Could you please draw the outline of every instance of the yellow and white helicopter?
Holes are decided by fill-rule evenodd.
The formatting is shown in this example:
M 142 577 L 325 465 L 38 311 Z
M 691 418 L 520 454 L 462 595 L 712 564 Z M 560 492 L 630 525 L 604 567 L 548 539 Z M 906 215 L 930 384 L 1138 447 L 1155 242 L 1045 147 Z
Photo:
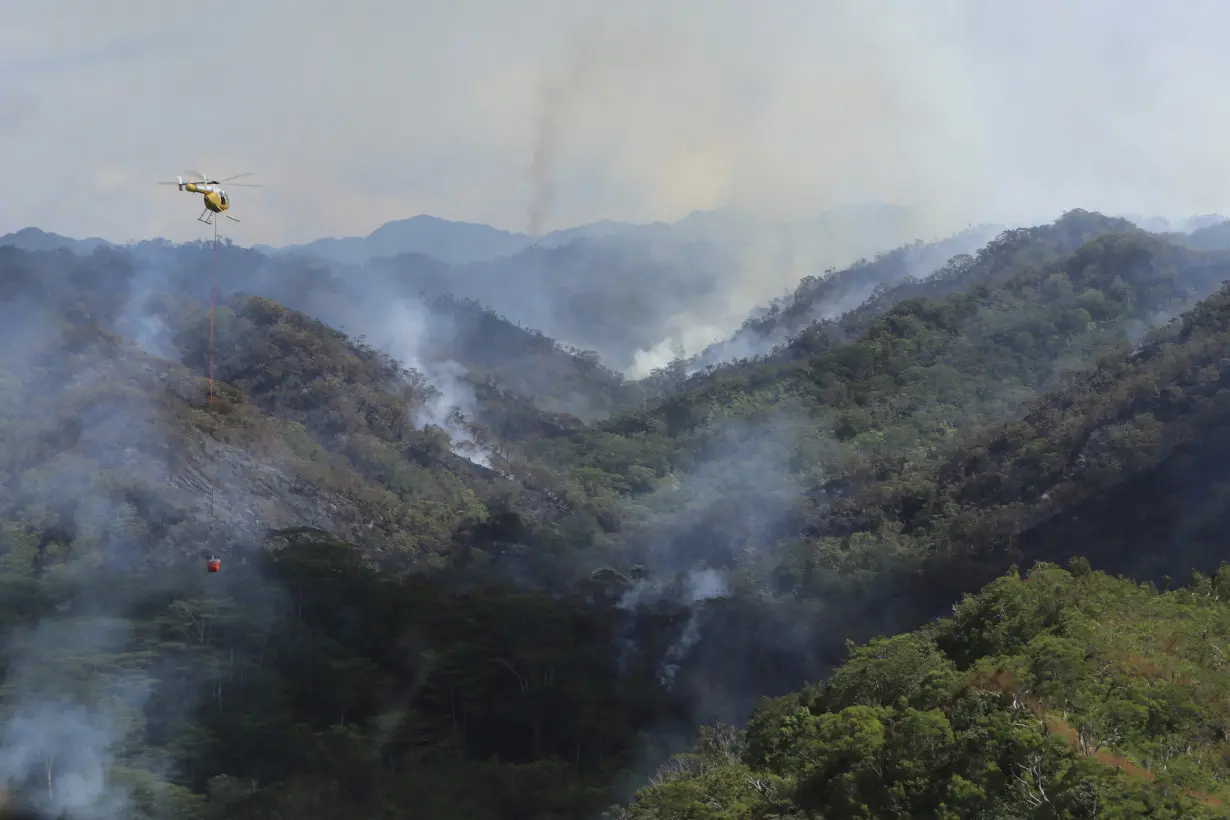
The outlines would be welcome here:
M 240 221 L 226 212 L 230 206 L 229 196 L 220 186 L 224 183 L 229 183 L 235 186 L 259 188 L 263 186 L 249 183 L 233 183 L 232 180 L 253 176 L 252 171 L 220 180 L 211 180 L 198 171 L 186 171 L 183 173 L 196 178 L 186 181 L 180 175 L 175 182 L 161 181 L 157 184 L 168 185 L 176 185 L 180 191 L 186 191 L 203 195 L 205 209 L 197 220 L 207 224 L 212 224 L 213 214 L 218 214 L 236 222 Z

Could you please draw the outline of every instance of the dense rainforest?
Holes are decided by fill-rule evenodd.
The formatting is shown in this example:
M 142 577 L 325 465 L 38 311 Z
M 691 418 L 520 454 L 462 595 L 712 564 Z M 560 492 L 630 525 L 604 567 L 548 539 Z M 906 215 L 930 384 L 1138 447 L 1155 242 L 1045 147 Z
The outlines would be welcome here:
M 225 245 L 100 247 L 87 254 L 0 248 L 0 782 L 13 805 L 68 818 L 1030 818 L 1226 816 L 1230 710 L 1230 576 L 1222 535 L 1230 518 L 1230 437 L 1230 237 L 1223 222 L 1186 234 L 1151 234 L 1124 220 L 1073 210 L 1051 224 L 1004 231 L 967 254 L 968 236 L 907 246 L 804 281 L 721 345 L 631 382 L 586 352 L 522 327 L 472 300 L 422 289 L 417 258 L 355 267 Z M 220 293 L 211 326 L 208 283 L 215 275 Z M 205 556 L 219 556 L 224 571 L 206 574 Z

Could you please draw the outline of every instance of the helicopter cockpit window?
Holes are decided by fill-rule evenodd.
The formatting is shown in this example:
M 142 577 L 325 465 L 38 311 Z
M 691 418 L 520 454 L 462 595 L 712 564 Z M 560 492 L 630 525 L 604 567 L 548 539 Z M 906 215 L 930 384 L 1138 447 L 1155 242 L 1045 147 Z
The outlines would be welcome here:
M 223 205 L 229 205 L 229 198 L 227 194 L 223 193 L 221 196 L 221 201 Z

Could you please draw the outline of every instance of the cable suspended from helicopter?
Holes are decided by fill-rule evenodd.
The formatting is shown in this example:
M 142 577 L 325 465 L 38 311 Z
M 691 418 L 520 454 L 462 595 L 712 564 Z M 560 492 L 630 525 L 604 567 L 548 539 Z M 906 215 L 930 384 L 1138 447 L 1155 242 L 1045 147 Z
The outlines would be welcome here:
M 260 184 L 242 183 L 232 183 L 233 180 L 254 175 L 251 171 L 220 180 L 212 180 L 196 171 L 185 171 L 189 176 L 197 178 L 186 181 L 182 176 L 177 176 L 177 182 L 159 181 L 160 185 L 176 185 L 179 191 L 202 194 L 205 208 L 197 220 L 207 224 L 213 224 L 213 214 L 222 215 L 235 222 L 240 221 L 227 213 L 230 207 L 230 198 L 221 185 L 228 182 L 235 187 L 261 188 Z
M 210 297 L 208 354 L 209 408 L 212 413 L 215 394 L 214 361 L 214 343 L 217 284 L 218 225 L 213 219 L 214 214 L 222 215 L 235 222 L 240 221 L 226 212 L 230 206 L 230 198 L 221 186 L 225 183 L 231 183 L 237 186 L 258 188 L 263 186 L 247 183 L 232 183 L 233 180 L 254 175 L 250 172 L 237 175 L 222 180 L 210 179 L 196 171 L 184 172 L 194 178 L 186 182 L 180 175 L 175 182 L 159 181 L 163 185 L 176 185 L 179 190 L 203 195 L 205 208 L 197 220 L 214 227 L 213 248 L 210 270 Z M 209 552 L 206 556 L 206 571 L 211 574 L 221 571 L 221 559 Z M 215 498 L 215 488 L 210 477 L 210 514 L 212 518 Z

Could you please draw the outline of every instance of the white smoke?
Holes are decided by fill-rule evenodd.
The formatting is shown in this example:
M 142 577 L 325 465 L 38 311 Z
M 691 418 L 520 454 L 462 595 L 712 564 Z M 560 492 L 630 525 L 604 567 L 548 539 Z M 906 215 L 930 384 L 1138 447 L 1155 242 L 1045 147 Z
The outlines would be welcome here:
M 0 728 L 0 780 L 6 788 L 23 790 L 50 813 L 68 812 L 82 820 L 108 820 L 130 816 L 131 794 L 113 779 L 117 752 L 138 728 L 148 688 L 138 672 L 120 670 L 123 665 L 114 663 L 131 635 L 128 622 L 119 618 L 86 617 L 44 620 L 33 629 L 12 636 L 13 666 L 4 683 Z
M 465 380 L 466 368 L 454 360 L 429 358 L 426 354 L 430 318 L 424 304 L 412 300 L 400 299 L 387 306 L 387 312 L 369 337 L 372 344 L 386 352 L 405 366 L 422 374 L 435 391 L 418 412 L 415 422 L 422 426 L 435 426 L 449 433 L 453 453 L 484 467 L 491 467 L 494 454 L 475 439 L 469 424 L 474 414 L 477 401 L 473 389 Z
M 682 663 L 700 638 L 700 604 L 705 601 L 725 597 L 728 593 L 728 585 L 723 575 L 714 569 L 696 569 L 688 572 L 683 580 L 681 602 L 688 606 L 688 619 L 679 636 L 665 653 L 659 673 L 659 679 L 664 686 L 672 685 Z M 651 604 L 671 596 L 671 590 L 659 577 L 639 580 L 625 592 L 618 603 L 620 609 L 633 612 L 642 606 Z

